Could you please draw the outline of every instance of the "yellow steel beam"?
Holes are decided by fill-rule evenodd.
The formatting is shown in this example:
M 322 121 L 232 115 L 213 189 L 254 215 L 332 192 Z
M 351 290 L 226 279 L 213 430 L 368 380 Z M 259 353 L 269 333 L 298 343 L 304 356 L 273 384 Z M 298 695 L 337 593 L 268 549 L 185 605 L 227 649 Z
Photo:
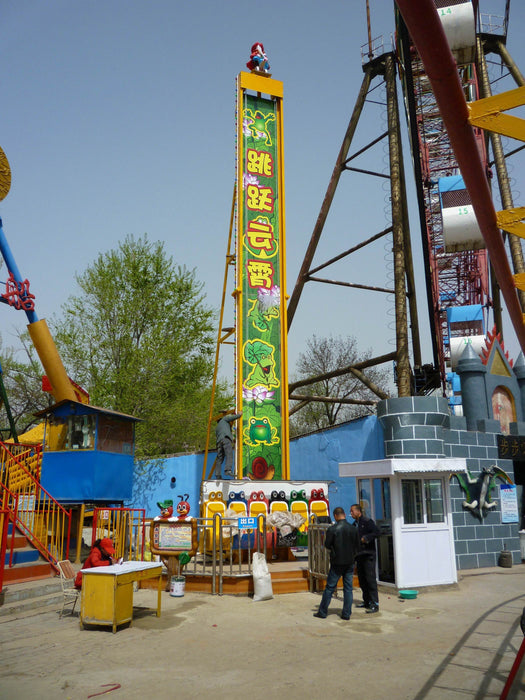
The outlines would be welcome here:
M 79 518 L 77 525 L 77 540 L 76 553 L 75 564 L 81 564 L 81 550 L 83 530 L 84 525 L 85 507 L 85 503 L 82 503 L 80 507 Z
M 241 72 L 239 75 L 239 88 L 243 89 L 247 89 L 274 97 L 283 98 L 283 82 L 265 76 L 252 73 Z
M 514 282 L 516 287 L 521 290 L 525 291 L 525 273 L 521 273 L 513 275 Z M 524 315 L 524 321 L 525 319 L 525 313 Z
M 496 213 L 496 218 L 498 227 L 521 238 L 525 238 L 525 222 L 523 221 L 525 218 L 525 207 L 516 207 L 514 208 L 500 211 Z
M 288 334 L 286 302 L 283 303 L 281 314 L 281 443 L 282 477 L 285 481 L 290 479 L 289 447 L 289 405 L 288 382 Z M 284 294 L 286 287 L 286 258 L 285 203 L 284 149 L 283 99 L 278 99 L 277 104 L 278 130 L 279 136 L 278 142 L 279 172 L 279 194 L 281 201 L 279 209 L 279 223 L 281 252 L 280 259 L 280 268 L 281 288 Z
M 270 79 L 255 75 L 242 72 L 237 75 L 237 150 L 236 175 L 237 179 L 236 188 L 237 199 L 236 204 L 236 230 L 237 234 L 235 242 L 236 252 L 235 287 L 233 294 L 235 305 L 235 318 L 236 330 L 234 358 L 235 386 L 235 403 L 237 410 L 242 410 L 243 404 L 242 381 L 242 340 L 245 332 L 243 320 L 242 259 L 242 232 L 244 231 L 243 182 L 244 163 L 243 158 L 244 154 L 243 125 L 244 96 L 247 88 L 258 92 L 262 89 L 257 84 Z M 243 452 L 242 419 L 239 430 L 239 438 L 236 443 L 233 471 L 236 476 L 242 476 L 242 460 Z
M 508 110 L 525 105 L 525 86 L 510 91 L 468 103 L 469 121 L 471 125 L 523 141 L 525 141 L 525 119 L 502 113 Z
M 234 185 L 232 199 L 229 230 L 223 282 L 223 288 L 219 318 L 218 333 L 216 348 L 211 397 L 208 419 L 205 451 L 201 482 L 201 497 L 202 495 L 202 484 L 206 478 L 206 472 L 208 453 L 210 449 L 210 440 L 212 432 L 212 422 L 217 419 L 213 419 L 214 404 L 218 373 L 219 363 L 220 348 L 225 339 L 235 332 L 235 329 L 229 329 L 225 336 L 221 337 L 228 277 L 229 267 L 235 264 L 236 256 L 232 252 L 232 245 L 235 215 L 236 191 L 236 185 Z M 211 470 L 207 477 L 211 477 Z M 215 463 L 213 461 L 212 470 Z

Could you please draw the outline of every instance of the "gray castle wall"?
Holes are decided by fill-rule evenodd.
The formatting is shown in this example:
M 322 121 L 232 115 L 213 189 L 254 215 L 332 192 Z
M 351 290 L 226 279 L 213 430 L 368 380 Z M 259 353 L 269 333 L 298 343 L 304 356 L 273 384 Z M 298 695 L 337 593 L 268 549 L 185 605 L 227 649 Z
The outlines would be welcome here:
M 463 507 L 464 493 L 460 487 L 457 479 L 453 477 L 450 482 L 456 556 L 458 569 L 496 566 L 499 554 L 504 547 L 511 551 L 514 563 L 521 563 L 521 551 L 518 531 L 519 523 L 501 524 L 501 511 L 497 488 L 498 480 L 491 496 L 498 503 L 493 510 L 486 510 L 482 521 Z M 498 421 L 490 420 L 478 421 L 478 431 L 466 431 L 466 418 L 454 416 L 450 416 L 449 421 L 450 428 L 446 430 L 447 434 L 447 445 L 450 457 L 465 457 L 469 468 L 473 476 L 477 475 L 481 469 L 495 464 L 502 469 L 514 480 L 513 464 L 511 460 L 498 459 L 497 436 L 501 431 Z
M 464 458 L 474 479 L 484 466 L 496 465 L 502 469 L 514 480 L 513 463 L 509 460 L 498 459 L 497 436 L 501 431 L 499 422 L 492 420 L 479 420 L 476 430 L 467 430 L 467 418 L 449 415 L 447 399 L 439 397 L 409 397 L 389 399 L 378 403 L 377 415 L 384 429 L 385 457 L 390 458 L 442 458 L 453 457 Z M 453 476 L 450 480 L 450 490 L 457 568 L 466 569 L 496 566 L 499 555 L 504 546 L 511 552 L 514 563 L 521 563 L 521 551 L 518 531 L 519 523 L 502 524 L 500 503 L 498 498 L 497 481 L 491 495 L 498 505 L 492 510 L 485 510 L 482 520 L 462 506 L 466 496 Z

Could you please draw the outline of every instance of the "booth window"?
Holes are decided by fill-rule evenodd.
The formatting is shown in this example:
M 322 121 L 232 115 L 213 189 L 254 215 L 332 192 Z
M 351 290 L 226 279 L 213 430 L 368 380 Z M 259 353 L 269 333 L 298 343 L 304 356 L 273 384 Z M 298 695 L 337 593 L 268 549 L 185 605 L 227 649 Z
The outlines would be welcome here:
M 436 523 L 445 521 L 444 510 L 443 487 L 442 479 L 424 479 L 425 497 L 425 502 L 427 518 L 427 523 Z
M 133 451 L 133 431 L 134 427 L 132 422 L 123 420 L 105 415 L 99 415 L 98 444 L 98 449 L 102 451 L 131 455 Z
M 423 510 L 422 505 L 421 482 L 419 479 L 402 479 L 402 486 L 403 514 L 404 524 L 416 524 L 423 523 Z
M 70 415 L 66 417 L 51 416 L 47 418 L 46 433 L 46 448 L 50 451 L 83 450 L 93 450 L 95 445 L 95 429 L 96 421 L 94 415 Z
M 363 512 L 367 517 L 371 517 L 371 488 L 370 479 L 366 478 L 359 480 L 358 486 L 359 494 L 359 503 L 361 507 Z
M 81 415 L 83 416 L 70 415 L 68 418 L 68 425 L 66 449 L 74 450 L 79 449 L 93 449 L 95 441 L 95 415 Z
M 445 522 L 443 483 L 442 479 L 402 479 L 403 520 L 405 525 L 439 523 Z

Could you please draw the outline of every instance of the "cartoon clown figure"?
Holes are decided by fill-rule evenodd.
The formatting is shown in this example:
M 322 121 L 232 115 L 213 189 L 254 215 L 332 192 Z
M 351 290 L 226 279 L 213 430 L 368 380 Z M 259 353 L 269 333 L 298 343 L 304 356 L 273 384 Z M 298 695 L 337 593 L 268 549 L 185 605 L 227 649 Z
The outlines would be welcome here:
M 263 43 L 258 42 L 253 44 L 251 48 L 250 61 L 246 65 L 251 71 L 255 71 L 263 73 L 269 73 L 270 67 L 267 56 L 265 53 Z

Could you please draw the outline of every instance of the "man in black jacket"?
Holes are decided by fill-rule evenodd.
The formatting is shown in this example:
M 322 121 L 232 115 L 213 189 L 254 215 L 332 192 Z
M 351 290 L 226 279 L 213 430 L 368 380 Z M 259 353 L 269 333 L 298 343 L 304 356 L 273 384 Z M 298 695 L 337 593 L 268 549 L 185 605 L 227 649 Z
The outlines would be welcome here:
M 354 524 L 359 534 L 360 550 L 356 558 L 356 565 L 359 583 L 362 590 L 363 602 L 356 607 L 364 607 L 368 613 L 375 613 L 379 611 L 378 594 L 376 576 L 376 554 L 375 541 L 380 533 L 379 529 L 373 520 L 365 517 L 359 504 L 352 504 L 350 511 L 351 517 L 355 520 Z
M 353 572 L 355 558 L 359 548 L 359 540 L 357 530 L 347 522 L 344 509 L 338 506 L 333 512 L 336 523 L 328 528 L 325 539 L 325 547 L 330 550 L 330 569 L 328 573 L 326 584 L 318 611 L 313 617 L 326 618 L 333 593 L 335 592 L 339 579 L 343 576 L 343 608 L 341 616 L 345 621 L 350 619 L 353 594 Z

